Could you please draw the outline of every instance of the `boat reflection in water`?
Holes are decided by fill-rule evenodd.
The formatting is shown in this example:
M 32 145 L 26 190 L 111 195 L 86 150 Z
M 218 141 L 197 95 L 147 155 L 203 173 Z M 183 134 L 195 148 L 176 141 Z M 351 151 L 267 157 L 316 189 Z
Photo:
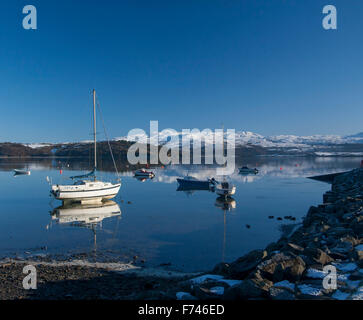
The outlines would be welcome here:
M 215 206 L 220 209 L 224 211 L 223 220 L 224 225 L 223 234 L 223 241 L 222 258 L 222 262 L 225 262 L 225 257 L 226 239 L 226 233 L 227 215 L 227 211 L 231 211 L 235 209 L 236 207 L 236 202 L 233 198 L 229 197 L 228 198 L 222 197 L 218 197 L 215 202 Z
M 212 187 L 208 185 L 193 186 L 189 185 L 181 185 L 179 184 L 177 189 L 175 190 L 178 191 L 182 191 L 189 196 L 196 192 L 197 191 L 208 191 L 213 192 L 214 190 L 213 185 Z
M 134 178 L 139 181 L 141 182 L 145 182 L 147 180 L 151 180 L 154 178 L 152 177 L 138 176 L 135 175 Z
M 97 227 L 102 228 L 102 221 L 108 218 L 115 217 L 121 218 L 121 210 L 119 206 L 116 202 L 109 200 L 104 202 L 95 204 L 90 204 L 72 203 L 63 205 L 54 209 L 51 214 L 53 220 L 54 220 L 59 224 L 91 229 L 93 233 L 94 239 L 94 253 L 96 253 L 96 231 Z M 118 224 L 116 224 L 117 229 Z
M 230 211 L 236 208 L 236 201 L 232 198 L 231 197 L 229 198 L 219 197 L 216 199 L 215 206 L 225 211 Z

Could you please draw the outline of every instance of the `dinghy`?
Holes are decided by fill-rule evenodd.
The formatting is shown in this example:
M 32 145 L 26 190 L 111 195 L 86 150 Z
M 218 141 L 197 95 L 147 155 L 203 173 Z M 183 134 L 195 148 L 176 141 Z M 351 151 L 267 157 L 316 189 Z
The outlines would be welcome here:
M 14 169 L 14 175 L 29 175 L 32 173 L 28 170 L 24 170 Z

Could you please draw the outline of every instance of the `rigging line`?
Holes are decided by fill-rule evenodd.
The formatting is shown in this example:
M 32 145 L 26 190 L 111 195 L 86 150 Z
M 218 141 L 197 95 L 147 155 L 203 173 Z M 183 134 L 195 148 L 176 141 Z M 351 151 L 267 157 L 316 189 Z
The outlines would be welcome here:
M 97 105 L 100 115 L 100 119 L 101 117 L 102 124 L 107 141 L 108 145 L 111 155 L 112 159 L 115 169 L 118 179 L 120 179 L 119 173 L 118 171 L 114 157 L 110 143 L 105 126 L 101 110 L 98 98 L 96 98 L 97 100 Z

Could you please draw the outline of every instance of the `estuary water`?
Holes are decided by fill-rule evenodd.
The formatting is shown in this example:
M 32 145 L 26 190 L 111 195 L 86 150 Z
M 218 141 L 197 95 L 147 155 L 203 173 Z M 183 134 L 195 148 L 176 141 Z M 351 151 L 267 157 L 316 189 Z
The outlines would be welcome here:
M 15 160 L 0 159 L 0 257 L 17 257 L 22 258 L 51 255 L 52 259 L 82 259 L 101 261 L 135 262 L 140 265 L 150 266 L 167 265 L 176 270 L 193 271 L 208 270 L 221 261 L 230 262 L 253 249 L 263 248 L 269 243 L 278 239 L 286 225 L 300 223 L 310 206 L 321 203 L 323 193 L 331 188 L 329 184 L 308 179 L 308 176 L 344 171 L 359 167 L 360 158 L 310 158 L 272 157 L 244 161 L 243 165 L 260 168 L 258 175 L 240 175 L 237 170 L 228 179 L 238 187 L 235 196 L 227 202 L 218 199 L 214 192 L 202 190 L 190 191 L 178 191 L 177 178 L 188 174 L 202 179 L 215 176 L 215 169 L 210 167 L 174 166 L 153 169 L 156 175 L 154 179 L 141 181 L 133 177 L 133 172 L 121 172 L 122 186 L 114 202 L 100 208 L 75 206 L 70 208 L 61 207 L 62 203 L 49 197 L 49 187 L 46 177 L 50 177 L 54 183 L 67 183 L 69 176 L 84 173 L 88 168 L 59 167 L 56 161 L 43 161 L 19 162 Z M 30 176 L 14 176 L 12 169 L 27 168 L 32 171 Z M 101 172 L 101 179 L 115 179 L 115 173 Z M 294 218 L 285 219 L 286 215 Z

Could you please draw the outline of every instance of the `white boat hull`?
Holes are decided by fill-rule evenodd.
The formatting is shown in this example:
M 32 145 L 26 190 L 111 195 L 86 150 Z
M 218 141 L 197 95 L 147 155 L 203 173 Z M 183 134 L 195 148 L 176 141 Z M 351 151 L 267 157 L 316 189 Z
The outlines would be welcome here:
M 97 203 L 114 198 L 118 194 L 121 184 L 108 184 L 102 187 L 96 185 L 95 188 L 89 188 L 87 189 L 82 186 L 77 186 L 73 185 L 67 186 L 59 186 L 55 188 L 52 188 L 52 192 L 56 199 L 66 202 L 81 202 L 82 204 L 93 203 Z
M 224 197 L 228 197 L 234 195 L 236 191 L 236 187 L 234 185 L 233 187 L 228 189 L 220 188 L 217 187 L 215 190 L 216 193 L 220 196 Z

